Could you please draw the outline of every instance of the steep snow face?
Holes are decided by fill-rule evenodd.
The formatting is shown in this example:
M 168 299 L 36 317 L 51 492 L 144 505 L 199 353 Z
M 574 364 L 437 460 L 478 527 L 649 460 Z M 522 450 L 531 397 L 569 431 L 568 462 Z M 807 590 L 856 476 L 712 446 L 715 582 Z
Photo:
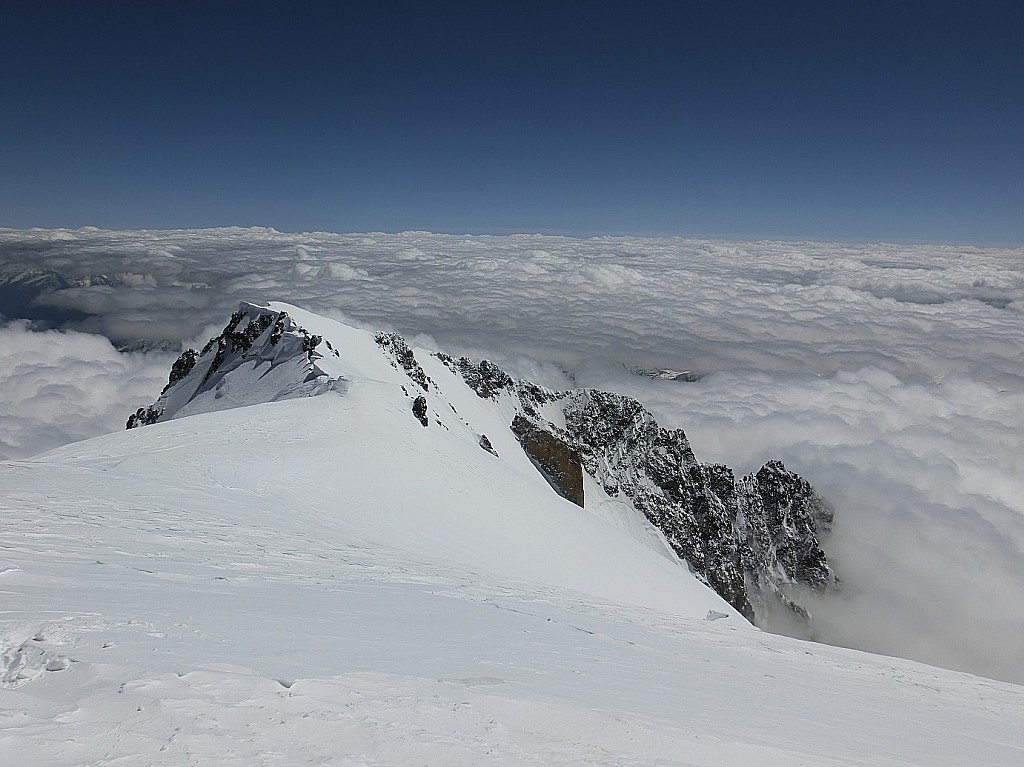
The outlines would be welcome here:
M 201 413 L 70 445 L 28 461 L 0 464 L 0 754 L 5 765 L 351 764 L 570 765 L 1005 765 L 1017 763 L 1024 747 L 1024 688 L 858 652 L 815 645 L 759 632 L 682 566 L 663 538 L 633 507 L 584 474 L 585 509 L 553 493 L 508 426 L 526 407 L 507 387 L 469 386 L 440 359 L 414 351 L 416 366 L 393 341 L 274 305 L 323 341 L 324 357 L 311 360 L 328 379 L 348 382 L 324 394 Z M 527 398 L 537 417 L 555 418 L 561 399 L 535 390 Z M 257 382 L 266 365 L 246 362 L 231 374 Z M 428 403 L 425 428 L 411 409 L 421 395 Z M 215 405 L 242 400 L 216 397 L 215 388 L 199 395 Z
M 626 396 L 598 391 L 555 392 L 524 381 L 516 381 L 486 360 L 479 363 L 409 348 L 402 336 L 388 332 L 370 336 L 281 303 L 265 308 L 243 303 L 220 335 L 210 341 L 200 354 L 189 349 L 176 363 L 161 399 L 129 418 L 128 428 L 189 414 L 342 390 L 352 376 L 395 381 L 402 390 L 399 399 L 421 426 L 450 430 L 449 421 L 471 434 L 475 443 L 495 457 L 509 459 L 509 450 L 498 449 L 491 437 L 512 431 L 519 442 L 510 453 L 520 462 L 524 454 L 558 494 L 585 508 L 583 468 L 602 491 L 589 505 L 601 505 L 607 497 L 618 497 L 655 527 L 673 552 L 686 561 L 695 574 L 751 622 L 761 622 L 779 603 L 805 620 L 810 617 L 796 597 L 798 587 L 821 593 L 838 585 L 817 537 L 831 524 L 831 510 L 806 482 L 776 461 L 738 482 L 728 466 L 698 463 L 682 430 L 663 430 L 639 403 Z M 468 417 L 465 403 L 470 392 L 483 404 Z M 382 360 L 388 360 L 393 371 L 380 370 Z

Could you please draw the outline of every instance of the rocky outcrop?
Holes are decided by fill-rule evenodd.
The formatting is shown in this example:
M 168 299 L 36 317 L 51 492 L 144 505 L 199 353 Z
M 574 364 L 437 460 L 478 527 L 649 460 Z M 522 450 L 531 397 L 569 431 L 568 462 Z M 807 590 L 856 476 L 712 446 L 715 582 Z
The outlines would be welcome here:
M 496 399 L 501 392 L 511 388 L 514 384 L 514 380 L 497 366 L 487 360 L 483 360 L 477 365 L 466 357 L 462 357 L 456 360 L 449 355 L 439 352 L 435 356 L 454 372 L 460 374 L 467 385 L 477 393 L 481 398 Z
M 427 414 L 427 400 L 423 395 L 419 395 L 414 400 L 412 406 L 412 412 L 415 418 L 425 427 L 429 427 L 429 420 Z
M 838 584 L 817 536 L 829 532 L 833 512 L 804 479 L 786 469 L 780 461 L 770 462 L 755 475 L 736 480 L 731 469 L 723 465 L 698 462 L 682 429 L 664 430 L 635 399 L 622 395 L 592 390 L 569 394 L 564 409 L 567 436 L 580 451 L 585 468 L 611 496 L 624 495 L 662 532 L 675 551 L 719 594 L 753 622 L 777 600 L 805 618 L 808 614 L 796 601 L 795 592 L 802 586 L 821 592 Z
M 499 456 L 496 450 L 493 446 L 489 438 L 485 434 L 480 434 L 478 442 L 479 446 L 496 457 L 500 457 Z
M 187 376 L 195 366 L 199 356 L 195 350 L 188 349 L 182 353 L 172 366 L 168 382 L 160 393 L 162 394 L 176 383 Z
M 583 391 L 569 396 L 564 409 L 567 435 L 579 449 L 586 469 L 602 486 L 610 496 L 625 496 L 663 533 L 671 546 L 708 584 L 748 618 L 754 618 L 739 560 L 739 542 L 734 534 L 731 516 L 715 491 L 716 487 L 732 488 L 731 473 L 724 467 L 710 466 L 698 463 L 683 430 L 666 430 L 634 399 L 621 395 L 597 391 Z
M 395 368 L 404 370 L 411 380 L 421 387 L 424 391 L 428 391 L 430 380 L 402 336 L 396 333 L 379 333 L 374 337 L 377 343 L 390 357 Z
M 779 461 L 770 461 L 755 474 L 743 478 L 738 484 L 736 530 L 743 543 L 742 558 L 745 572 L 752 582 L 752 591 L 762 595 L 769 592 L 798 614 L 807 617 L 806 611 L 791 594 L 791 584 L 800 584 L 819 594 L 839 585 L 818 539 L 831 531 L 834 514 L 832 507 L 816 493 L 807 480 L 790 471 Z
M 511 425 L 511 429 L 518 439 L 524 450 L 552 487 L 561 495 L 580 507 L 584 507 L 583 469 L 579 454 L 562 439 L 521 415 L 516 415 Z
M 223 331 L 208 342 L 201 351 L 189 349 L 182 353 L 172 367 L 167 383 L 155 404 L 140 408 L 127 419 L 126 427 L 130 429 L 170 419 L 182 411 L 202 412 L 209 399 L 243 400 L 246 388 L 261 387 L 265 401 L 310 396 L 343 387 L 343 382 L 332 379 L 316 366 L 316 360 L 322 358 L 317 349 L 324 340 L 299 326 L 284 312 L 277 312 L 243 302 L 237 311 L 233 313 Z
M 129 416 L 126 423 L 126 429 L 132 429 L 140 426 L 149 425 L 157 422 L 163 414 L 163 410 L 155 406 L 139 408 L 135 413 Z

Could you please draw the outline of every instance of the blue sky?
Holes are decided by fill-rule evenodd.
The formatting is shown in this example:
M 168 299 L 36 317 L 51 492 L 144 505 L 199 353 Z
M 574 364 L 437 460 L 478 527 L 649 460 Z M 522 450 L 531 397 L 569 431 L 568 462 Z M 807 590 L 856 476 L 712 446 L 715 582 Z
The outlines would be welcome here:
M 626 233 L 755 238 L 1024 243 L 1024 7 L 1010 3 L 778 2 L 422 2 L 48 2 L 5 9 L 0 55 L 5 107 L 0 126 L 0 226 L 148 228 L 266 225 L 283 230 Z

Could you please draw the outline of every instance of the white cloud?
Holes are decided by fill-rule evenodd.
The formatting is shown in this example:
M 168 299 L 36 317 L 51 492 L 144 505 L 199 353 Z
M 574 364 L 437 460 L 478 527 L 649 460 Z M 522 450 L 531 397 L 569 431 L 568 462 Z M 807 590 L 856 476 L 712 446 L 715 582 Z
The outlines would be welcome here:
M 663 422 L 686 429 L 699 456 L 751 471 L 768 457 L 780 457 L 820 488 L 837 506 L 837 532 L 828 545 L 847 585 L 843 600 L 818 607 L 823 638 L 1023 681 L 1024 555 L 1024 249 L 801 243 L 733 243 L 672 239 L 455 236 L 426 234 L 282 234 L 262 228 L 174 232 L 0 231 L 0 274 L 50 269 L 70 279 L 105 275 L 118 286 L 82 285 L 40 296 L 45 305 L 91 313 L 72 327 L 126 340 L 204 339 L 241 300 L 284 300 L 363 326 L 395 329 L 454 353 L 490 356 L 515 371 L 561 387 L 563 368 L 575 372 L 580 383 L 627 390 L 649 405 Z M 5 384 L 0 391 L 3 402 L 34 402 L 18 427 L 19 439 L 46 445 L 119 425 L 138 404 L 126 404 L 132 376 L 102 367 L 122 358 L 108 348 L 73 357 L 111 387 L 72 385 L 72 394 L 49 388 L 47 382 L 72 380 L 57 357 L 18 375 L 32 395 Z M 621 364 L 707 373 L 701 383 L 654 382 L 627 374 Z M 64 399 L 76 414 L 39 418 Z M 90 420 L 92 412 L 110 412 L 109 427 Z M 152 379 L 154 394 L 166 379 L 167 363 Z M 70 436 L 66 423 L 81 422 Z
M 77 332 L 33 331 L 24 323 L 14 322 L 0 329 L 0 458 L 13 459 L 24 458 L 53 447 L 124 427 L 128 413 L 143 405 L 150 404 L 166 382 L 173 353 L 120 354 L 105 337 Z

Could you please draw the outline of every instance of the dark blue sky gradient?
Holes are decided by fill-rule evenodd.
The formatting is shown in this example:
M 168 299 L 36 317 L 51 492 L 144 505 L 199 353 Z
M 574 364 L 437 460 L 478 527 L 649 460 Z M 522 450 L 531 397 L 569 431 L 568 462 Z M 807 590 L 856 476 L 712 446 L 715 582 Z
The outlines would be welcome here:
M 1024 4 L 914 2 L 422 2 L 55 2 L 39 1 L 5 9 L 0 38 L 4 109 L 0 125 L 0 226 L 96 226 L 123 229 L 265 224 L 282 230 L 609 233 L 668 233 L 718 237 L 1024 243 Z

